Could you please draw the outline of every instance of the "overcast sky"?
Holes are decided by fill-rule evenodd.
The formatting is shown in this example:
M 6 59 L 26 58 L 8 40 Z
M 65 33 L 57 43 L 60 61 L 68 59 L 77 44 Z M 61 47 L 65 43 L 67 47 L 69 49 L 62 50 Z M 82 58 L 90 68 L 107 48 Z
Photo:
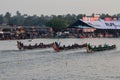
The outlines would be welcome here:
M 53 15 L 51 14 L 57 15 L 61 15 L 70 13 L 71 14 L 84 14 L 91 15 L 93 13 L 102 13 L 115 14 L 120 13 L 120 0 L 0 0 L 0 14 L 6 14 L 4 13 L 9 12 L 14 15 L 17 12 L 15 11 L 20 11 L 20 13 L 25 14 L 34 15 L 34 14 L 38 15 L 38 16 L 42 14 L 47 15 Z

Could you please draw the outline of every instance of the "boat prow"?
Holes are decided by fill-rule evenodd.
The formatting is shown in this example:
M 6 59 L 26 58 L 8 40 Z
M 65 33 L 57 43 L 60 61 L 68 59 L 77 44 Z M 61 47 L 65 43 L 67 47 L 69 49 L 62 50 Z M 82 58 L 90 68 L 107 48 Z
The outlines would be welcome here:
M 52 48 L 53 46 L 53 49 L 57 52 L 61 51 L 60 50 L 59 46 L 54 43 L 53 42 Z

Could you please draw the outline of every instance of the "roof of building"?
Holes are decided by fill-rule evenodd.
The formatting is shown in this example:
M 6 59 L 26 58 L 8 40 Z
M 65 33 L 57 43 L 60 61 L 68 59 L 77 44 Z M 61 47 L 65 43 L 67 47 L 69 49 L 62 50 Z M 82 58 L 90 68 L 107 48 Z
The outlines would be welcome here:
M 67 27 L 70 28 L 93 28 L 93 27 L 86 23 L 81 20 L 77 20 L 77 21 L 69 26 Z
M 90 28 L 103 29 L 120 29 L 120 21 L 105 21 L 103 20 L 91 21 L 90 20 L 86 21 L 81 20 L 77 20 L 75 23 L 71 24 L 68 28 Z

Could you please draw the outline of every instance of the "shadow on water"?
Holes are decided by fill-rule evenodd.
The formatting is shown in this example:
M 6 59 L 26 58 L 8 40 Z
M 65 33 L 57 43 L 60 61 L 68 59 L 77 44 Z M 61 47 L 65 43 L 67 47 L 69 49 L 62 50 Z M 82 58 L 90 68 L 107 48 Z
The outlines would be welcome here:
M 112 50 L 100 51 L 91 53 L 87 53 L 85 49 L 82 49 L 80 50 L 67 51 L 63 52 L 65 51 L 61 52 L 58 53 L 60 54 L 66 54 L 67 56 L 71 56 L 69 55 L 74 56 L 92 56 L 90 55 L 95 56 L 115 56 L 113 55 L 117 56 L 116 55 L 120 56 L 120 54 L 117 53 L 120 53 L 120 50 L 115 50 L 117 49 Z
M 35 52 L 44 53 L 53 53 L 55 52 L 51 49 L 37 49 L 33 50 L 0 50 L 1 53 L 9 53 L 7 52 L 12 53 L 12 52 L 19 53 L 17 52 L 22 53 L 37 53 Z
M 52 53 L 57 54 L 78 54 L 85 55 L 89 55 L 93 54 L 91 55 L 96 54 L 96 55 L 101 54 L 99 55 L 103 54 L 105 55 L 106 53 L 109 54 L 113 53 L 111 54 L 116 53 L 120 53 L 120 50 L 114 49 L 116 50 L 111 50 L 107 51 L 109 50 L 105 51 L 95 52 L 91 53 L 87 53 L 86 50 L 87 49 L 78 49 L 68 50 L 64 51 L 56 52 L 51 48 L 47 48 L 49 49 L 42 49 L 28 50 L 17 50 L 19 49 L 13 50 L 0 50 L 1 53 L 26 53 L 24 54 L 28 53 L 27 54 L 32 53 L 36 54 L 35 53 L 43 54 L 41 53 L 47 54 L 51 53 L 50 54 Z
M 11 52 L 20 52 L 20 50 L 1 50 L 0 52 L 4 53 Z

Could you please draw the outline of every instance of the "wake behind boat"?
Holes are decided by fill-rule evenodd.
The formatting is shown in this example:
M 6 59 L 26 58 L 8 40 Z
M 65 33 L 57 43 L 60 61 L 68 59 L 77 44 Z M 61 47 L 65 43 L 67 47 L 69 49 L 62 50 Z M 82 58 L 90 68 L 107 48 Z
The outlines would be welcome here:
M 60 43 L 55 42 L 55 44 L 54 42 L 52 46 L 53 48 L 56 52 L 69 50 L 82 48 L 86 47 L 88 45 L 85 43 L 80 45 L 78 44 L 74 44 L 70 46 L 64 46 L 66 45 L 60 46 Z
M 29 44 L 30 45 L 26 45 L 19 41 L 17 41 L 17 46 L 19 50 L 26 50 L 39 49 L 48 48 L 52 47 L 53 43 L 47 44 L 41 43 L 37 44 L 37 43 L 33 45 Z
M 103 45 L 104 46 L 100 45 L 97 47 L 95 46 L 93 47 L 89 44 L 88 43 L 86 48 L 88 53 L 90 53 L 100 51 L 111 50 L 116 49 L 116 45 L 109 45 L 105 44 Z

